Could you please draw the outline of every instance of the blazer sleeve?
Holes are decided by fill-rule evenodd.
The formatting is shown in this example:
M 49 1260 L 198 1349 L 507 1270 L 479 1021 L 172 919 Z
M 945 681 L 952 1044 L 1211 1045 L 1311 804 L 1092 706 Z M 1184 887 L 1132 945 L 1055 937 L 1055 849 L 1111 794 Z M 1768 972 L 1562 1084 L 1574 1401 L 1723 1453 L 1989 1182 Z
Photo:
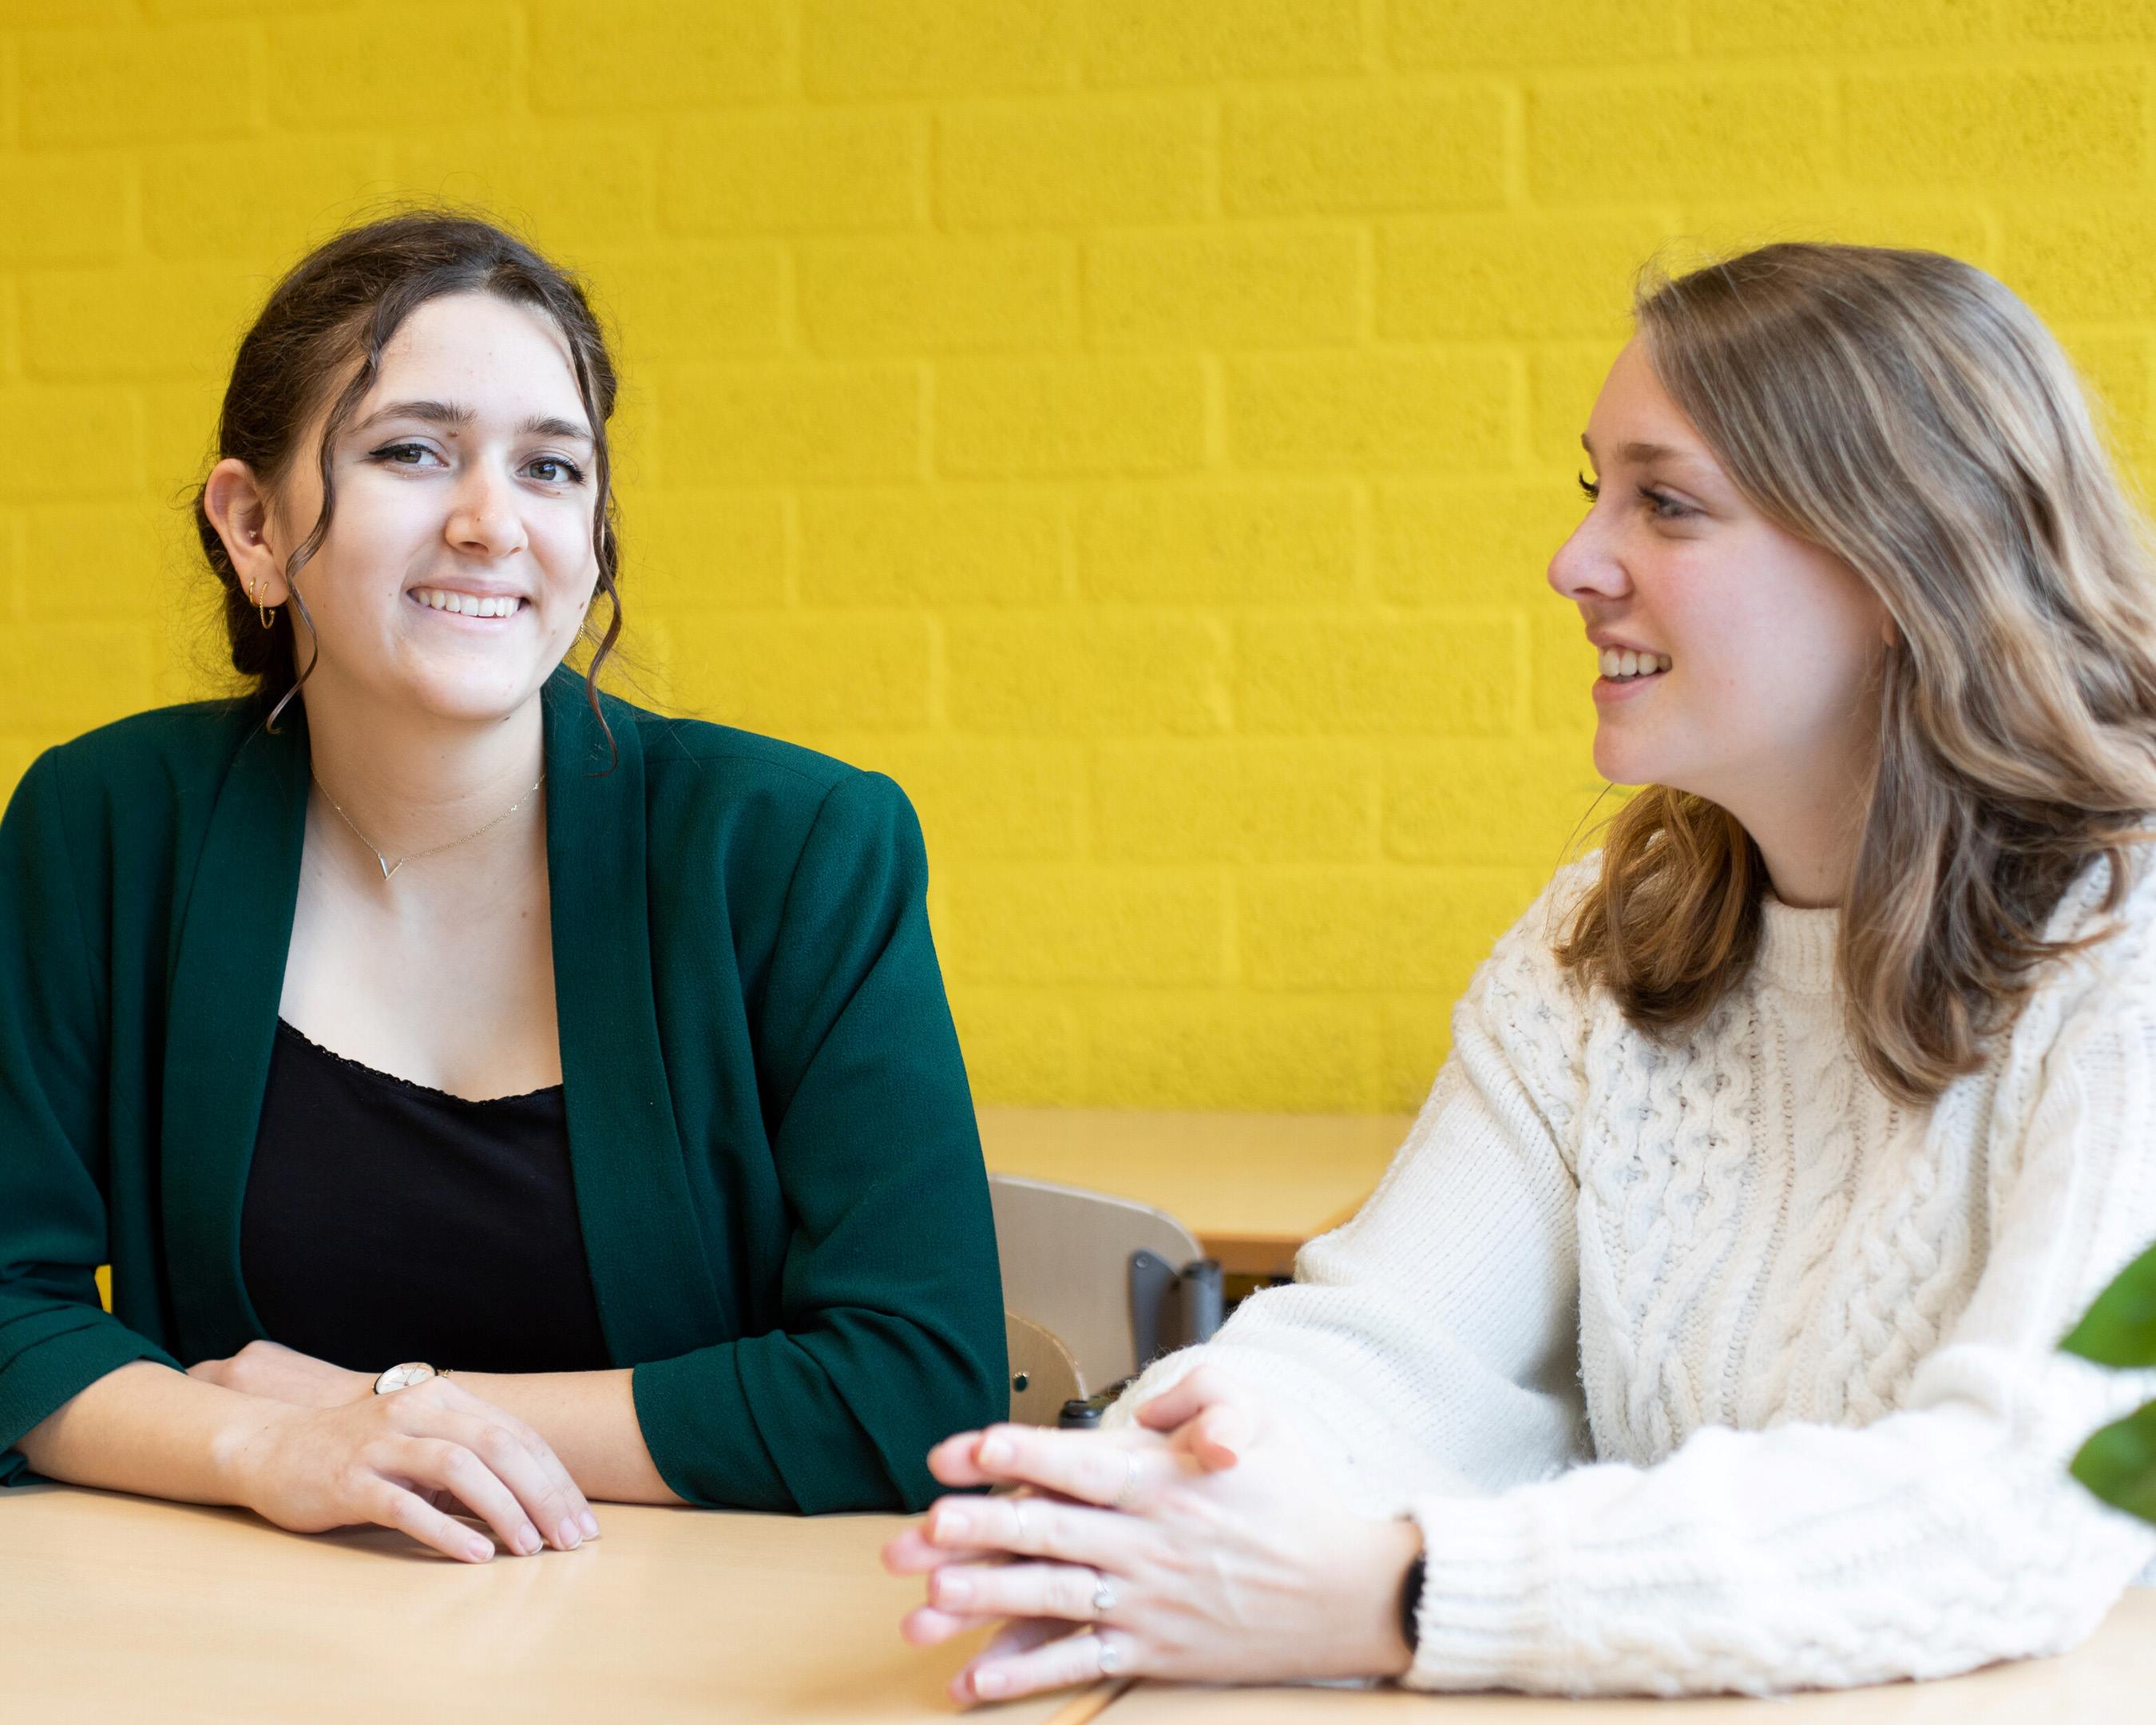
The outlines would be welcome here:
M 105 1123 L 108 1022 L 95 954 L 73 871 L 61 801 L 61 761 L 49 752 L 31 767 L 0 820 L 0 1486 L 20 1482 L 28 1466 L 14 1445 L 26 1432 L 97 1378 L 135 1359 L 149 1358 L 177 1368 L 171 1356 L 104 1312 L 94 1276 L 106 1256 Z
M 793 1228 L 783 1262 L 781 1327 L 634 1369 L 634 1403 L 653 1460 L 670 1488 L 690 1502 L 813 1512 L 920 1507 L 936 1493 L 925 1455 L 945 1435 L 1004 1417 L 1009 1398 L 999 1271 L 978 1127 L 927 918 L 925 850 L 912 809 L 891 780 L 862 773 L 841 781 L 824 799 L 788 887 L 760 1010 L 757 1059 L 778 1178 Z

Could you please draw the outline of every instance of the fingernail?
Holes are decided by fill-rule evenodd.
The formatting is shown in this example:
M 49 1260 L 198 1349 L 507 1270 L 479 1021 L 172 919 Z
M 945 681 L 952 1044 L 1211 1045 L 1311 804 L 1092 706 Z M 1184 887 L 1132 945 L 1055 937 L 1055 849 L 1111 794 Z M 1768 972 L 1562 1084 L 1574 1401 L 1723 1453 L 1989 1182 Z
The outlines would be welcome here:
M 599 1537 L 600 1528 L 595 1515 L 588 1510 L 581 1512 L 579 1520 L 585 1537 L 594 1538 Z
M 998 1435 L 986 1437 L 978 1446 L 978 1457 L 980 1465 L 986 1466 L 1001 1466 L 1012 1459 L 1012 1446 L 1007 1439 Z
M 574 1549 L 581 1543 L 583 1536 L 581 1530 L 574 1519 L 563 1521 L 559 1531 L 560 1543 L 564 1548 Z
M 537 1553 L 543 1547 L 544 1540 L 535 1527 L 527 1527 L 518 1535 L 517 1548 L 520 1552 L 527 1556 Z
M 973 1590 L 970 1582 L 963 1577 L 945 1574 L 937 1578 L 937 1589 L 939 1604 L 962 1607 L 972 1599 Z
M 936 1536 L 939 1540 L 963 1540 L 971 1532 L 969 1518 L 961 1512 L 952 1509 L 947 1509 L 941 1512 L 937 1520 Z
M 472 1560 L 483 1562 L 488 1560 L 493 1555 L 494 1548 L 490 1543 L 484 1538 L 475 1537 L 468 1542 L 467 1551 L 469 1556 Z
M 1004 1673 L 993 1670 L 986 1670 L 976 1673 L 973 1680 L 973 1686 L 977 1695 L 985 1698 L 993 1698 L 1004 1692 L 1007 1686 L 1007 1678 Z

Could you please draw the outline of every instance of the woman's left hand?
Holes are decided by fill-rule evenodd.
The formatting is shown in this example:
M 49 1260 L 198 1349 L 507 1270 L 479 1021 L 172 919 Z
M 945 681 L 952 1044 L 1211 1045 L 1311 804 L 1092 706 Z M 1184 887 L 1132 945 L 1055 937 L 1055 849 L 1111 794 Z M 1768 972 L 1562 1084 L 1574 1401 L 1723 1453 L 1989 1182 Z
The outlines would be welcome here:
M 238 1353 L 227 1358 L 200 1362 L 187 1368 L 187 1375 L 248 1394 L 296 1405 L 322 1409 L 338 1407 L 372 1394 L 374 1378 L 366 1373 L 347 1370 L 265 1339 L 248 1343 Z
M 885 1565 L 895 1574 L 927 1574 L 929 1603 L 907 1615 L 901 1631 L 916 1645 L 935 1644 L 997 1618 L 1011 1621 L 952 1681 L 957 1701 L 998 1700 L 1120 1675 L 1240 1682 L 1398 1675 L 1411 1662 L 1399 1625 L 1399 1591 L 1421 1538 L 1414 1523 L 1358 1517 L 1331 1488 L 1295 1434 L 1258 1397 L 1215 1368 L 1202 1367 L 1138 1412 L 1143 1430 L 1093 1435 L 1004 1425 L 955 1436 L 930 1453 L 931 1471 L 948 1486 L 1015 1485 L 1019 1496 L 945 1497 L 885 1549 Z

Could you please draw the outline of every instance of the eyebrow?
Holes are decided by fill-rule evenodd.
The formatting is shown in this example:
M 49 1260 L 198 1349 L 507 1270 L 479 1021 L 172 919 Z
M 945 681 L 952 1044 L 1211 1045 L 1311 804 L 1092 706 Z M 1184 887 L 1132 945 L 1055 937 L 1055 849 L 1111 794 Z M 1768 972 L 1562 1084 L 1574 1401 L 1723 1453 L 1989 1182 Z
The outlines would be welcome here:
M 470 407 L 428 398 L 387 403 L 353 428 L 361 433 L 382 422 L 398 418 L 413 418 L 457 429 L 470 424 L 477 416 Z M 572 439 L 591 444 L 594 441 L 589 431 L 579 423 L 553 416 L 533 415 L 525 419 L 518 429 L 520 434 Z
M 1692 459 L 1691 453 L 1670 446 L 1641 440 L 1624 444 L 1619 452 L 1622 458 L 1642 465 L 1664 459 L 1681 460 Z M 1589 437 L 1583 432 L 1580 439 L 1581 446 L 1592 458 L 1594 453 Z

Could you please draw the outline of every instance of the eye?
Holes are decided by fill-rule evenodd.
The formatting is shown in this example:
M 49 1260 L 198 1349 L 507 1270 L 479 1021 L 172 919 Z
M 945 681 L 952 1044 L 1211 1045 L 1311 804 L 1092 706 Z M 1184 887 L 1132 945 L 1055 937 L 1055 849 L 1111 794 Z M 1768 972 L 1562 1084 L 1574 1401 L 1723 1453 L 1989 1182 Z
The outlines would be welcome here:
M 1666 521 L 1680 520 L 1698 514 L 1697 510 L 1654 486 L 1643 485 L 1639 489 L 1639 494 L 1656 519 Z
M 415 467 L 435 453 L 426 445 L 414 441 L 385 445 L 371 452 L 368 459 L 381 465 Z
M 564 458 L 553 455 L 544 455 L 535 458 L 527 464 L 526 470 L 542 483 L 552 485 L 582 485 L 585 476 L 583 469 Z
M 1599 499 L 1600 490 L 1599 483 L 1589 480 L 1584 473 L 1577 475 L 1578 486 L 1587 501 L 1591 503 Z

